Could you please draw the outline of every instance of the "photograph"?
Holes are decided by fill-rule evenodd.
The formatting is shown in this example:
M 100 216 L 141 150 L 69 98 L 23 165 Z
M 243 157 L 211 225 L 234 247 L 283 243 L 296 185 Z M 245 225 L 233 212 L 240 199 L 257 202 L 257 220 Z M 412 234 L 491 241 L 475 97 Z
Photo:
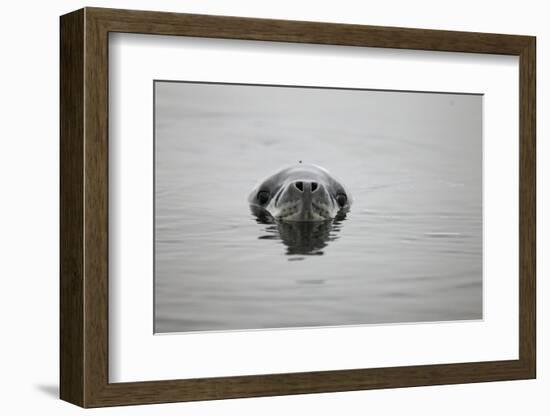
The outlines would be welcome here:
M 153 83 L 154 151 L 154 333 L 281 329 L 471 321 L 483 319 L 482 192 L 483 94 L 431 91 L 399 91 L 292 85 L 255 85 L 156 79 Z

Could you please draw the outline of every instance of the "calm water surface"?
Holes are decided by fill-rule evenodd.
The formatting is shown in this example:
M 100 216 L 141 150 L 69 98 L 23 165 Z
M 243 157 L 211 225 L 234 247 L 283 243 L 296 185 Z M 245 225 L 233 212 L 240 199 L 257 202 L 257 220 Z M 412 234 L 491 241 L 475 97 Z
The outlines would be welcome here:
M 482 315 L 482 279 L 481 96 L 392 92 L 358 91 L 156 82 L 155 295 L 155 332 L 174 332 L 437 321 L 480 319 Z M 325 167 L 346 185 L 355 202 L 346 218 L 332 223 L 306 224 L 263 224 L 250 214 L 246 199 L 256 182 L 282 167 L 296 163 L 300 160 Z

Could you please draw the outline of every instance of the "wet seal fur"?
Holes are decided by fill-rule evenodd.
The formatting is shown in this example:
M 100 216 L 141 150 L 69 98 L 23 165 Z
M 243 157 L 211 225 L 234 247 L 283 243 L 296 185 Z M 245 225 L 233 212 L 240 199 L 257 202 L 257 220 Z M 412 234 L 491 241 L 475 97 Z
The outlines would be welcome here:
M 250 194 L 248 200 L 253 214 L 260 218 L 271 218 L 278 221 L 295 222 L 327 221 L 345 215 L 349 210 L 352 203 L 351 196 L 344 186 L 325 169 L 316 165 L 299 164 L 285 168 L 263 180 Z

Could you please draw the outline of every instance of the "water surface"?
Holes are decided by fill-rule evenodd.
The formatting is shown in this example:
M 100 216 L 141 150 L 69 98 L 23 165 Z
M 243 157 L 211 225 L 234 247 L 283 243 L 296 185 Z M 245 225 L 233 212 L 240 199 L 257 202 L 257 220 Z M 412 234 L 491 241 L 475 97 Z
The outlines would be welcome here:
M 482 96 L 470 95 L 271 87 L 163 82 L 155 82 L 155 332 L 173 332 L 396 323 L 480 319 L 482 315 Z M 256 182 L 280 168 L 300 161 L 324 166 L 343 182 L 352 195 L 355 202 L 346 218 L 332 223 L 310 224 L 272 224 L 259 222 L 249 211 L 246 199 Z

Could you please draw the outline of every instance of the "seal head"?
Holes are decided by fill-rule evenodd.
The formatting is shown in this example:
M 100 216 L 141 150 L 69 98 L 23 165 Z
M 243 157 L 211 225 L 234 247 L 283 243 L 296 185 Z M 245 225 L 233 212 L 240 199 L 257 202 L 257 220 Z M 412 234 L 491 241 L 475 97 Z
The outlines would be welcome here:
M 265 179 L 251 192 L 248 199 L 252 212 L 259 217 L 268 216 L 280 221 L 296 222 L 326 221 L 336 218 L 340 215 L 344 215 L 349 210 L 352 201 L 350 195 L 341 183 L 337 180 L 324 168 L 314 165 L 305 165 L 299 164 L 284 169 Z

